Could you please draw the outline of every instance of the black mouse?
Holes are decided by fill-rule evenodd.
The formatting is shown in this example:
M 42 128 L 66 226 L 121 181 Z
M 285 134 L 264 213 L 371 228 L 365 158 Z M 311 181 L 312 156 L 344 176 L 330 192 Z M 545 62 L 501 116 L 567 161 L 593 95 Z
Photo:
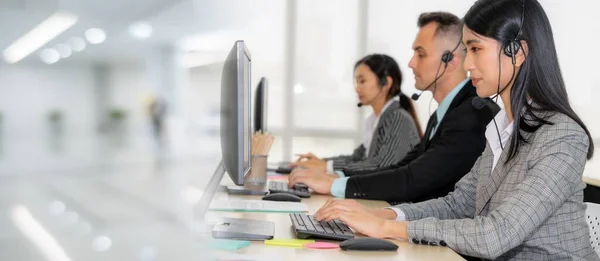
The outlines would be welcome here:
M 275 172 L 279 174 L 291 174 L 291 172 L 295 169 L 288 167 L 280 167 L 276 169 Z
M 301 202 L 301 198 L 293 194 L 285 193 L 270 193 L 262 198 L 262 200 L 275 201 L 294 202 Z
M 395 243 L 387 240 L 374 238 L 354 238 L 356 239 L 351 239 L 343 241 L 339 245 L 342 250 L 349 251 L 397 251 L 398 247 Z

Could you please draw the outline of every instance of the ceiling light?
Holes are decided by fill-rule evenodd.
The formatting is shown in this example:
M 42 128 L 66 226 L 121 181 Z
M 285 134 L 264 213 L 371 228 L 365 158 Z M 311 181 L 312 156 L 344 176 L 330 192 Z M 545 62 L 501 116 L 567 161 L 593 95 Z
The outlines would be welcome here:
M 20 38 L 3 51 L 4 60 L 8 63 L 15 63 L 21 60 L 37 50 L 62 33 L 74 25 L 77 21 L 77 16 L 67 13 L 56 13 L 38 25 Z
M 71 56 L 72 52 L 71 48 L 69 45 L 65 44 L 58 44 L 57 46 L 56 44 L 56 49 L 58 52 L 61 58 L 67 58 Z
M 294 87 L 294 91 L 296 94 L 300 94 L 304 92 L 304 87 L 302 85 L 298 84 L 297 83 Z
M 73 51 L 78 52 L 79 52 L 83 51 L 86 47 L 86 43 L 82 38 L 78 37 L 71 37 L 73 38 L 69 39 L 68 43 Z
M 85 36 L 88 42 L 90 42 L 92 44 L 99 44 L 105 41 L 106 37 L 106 34 L 104 30 L 97 28 L 91 28 L 87 30 L 86 29 Z
M 65 221 L 66 225 L 72 225 L 76 224 L 79 220 L 79 215 L 77 213 L 73 212 L 69 212 L 65 213 Z
M 102 252 L 109 250 L 112 245 L 112 240 L 109 238 L 105 236 L 100 236 L 98 237 L 97 237 L 93 240 L 92 247 L 95 251 Z
M 129 31 L 132 36 L 135 37 L 139 39 L 144 39 L 148 38 L 152 35 L 153 29 L 151 25 L 149 23 L 145 22 L 137 22 L 129 26 Z
M 59 52 L 55 49 L 51 48 L 47 48 L 47 49 L 42 50 L 40 54 L 40 57 L 44 63 L 49 64 L 53 64 L 59 61 L 60 60 L 60 56 Z
M 59 201 L 53 201 L 49 206 L 49 211 L 52 215 L 56 216 L 60 215 L 64 213 L 66 209 L 66 207 L 64 203 Z

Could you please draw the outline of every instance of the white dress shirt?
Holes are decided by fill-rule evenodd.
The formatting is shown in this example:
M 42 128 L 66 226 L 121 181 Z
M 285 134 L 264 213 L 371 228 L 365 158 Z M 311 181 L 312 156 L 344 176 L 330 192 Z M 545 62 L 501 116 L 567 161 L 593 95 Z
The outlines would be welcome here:
M 509 121 L 505 110 L 501 109 L 494 118 L 487 126 L 485 135 L 491 149 L 494 157 L 493 162 L 492 169 L 494 169 L 502 152 L 502 145 L 506 149 L 508 139 L 512 135 L 513 131 L 513 121 Z M 401 221 L 405 221 L 406 217 L 404 212 L 394 207 L 389 207 L 396 212 L 397 216 L 396 220 Z M 499 130 L 500 133 L 500 137 L 497 135 Z M 500 142 L 503 142 L 501 147 Z M 496 124 L 498 129 L 496 131 Z
M 375 129 L 377 128 L 378 122 L 381 116 L 385 111 L 394 101 L 398 101 L 398 97 L 390 99 L 383 107 L 379 115 L 375 115 L 375 113 L 373 113 L 366 118 L 363 123 L 363 140 L 362 144 L 365 148 L 365 155 L 368 155 L 372 140 Z M 333 164 L 333 160 L 327 160 L 327 173 L 334 173 Z

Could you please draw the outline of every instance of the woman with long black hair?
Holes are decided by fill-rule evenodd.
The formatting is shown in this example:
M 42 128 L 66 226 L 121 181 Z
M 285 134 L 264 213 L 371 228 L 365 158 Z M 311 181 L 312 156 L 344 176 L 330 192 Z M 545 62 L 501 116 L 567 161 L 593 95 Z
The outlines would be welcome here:
M 336 170 L 347 169 L 345 170 L 361 171 L 387 167 L 401 161 L 421 140 L 423 134 L 414 104 L 402 91 L 401 87 L 403 79 L 401 70 L 394 58 L 384 54 L 370 54 L 357 61 L 354 66 L 355 90 L 360 101 L 359 106 L 370 106 L 374 112 L 364 120 L 364 133 L 363 142 L 350 154 L 321 159 L 310 153 L 302 155 L 296 162 L 291 164 L 292 167 L 314 168 L 332 173 Z
M 592 157 L 594 148 L 590 133 L 570 105 L 560 69 L 549 19 L 537 0 L 478 0 L 464 16 L 463 40 L 466 56 L 463 67 L 468 70 L 479 97 L 501 98 L 504 108 L 486 128 L 487 147 L 470 172 L 457 183 L 455 191 L 445 197 L 416 204 L 402 204 L 388 209 L 370 210 L 353 201 L 329 201 L 315 215 L 318 220 L 340 219 L 356 230 L 371 237 L 408 239 L 413 243 L 446 245 L 464 256 L 500 260 L 600 260 L 591 247 L 589 231 L 585 218 L 586 206 L 583 202 L 583 190 L 585 186 L 582 176 L 586 160 Z M 475 107 L 485 106 L 486 100 L 477 98 L 472 102 Z

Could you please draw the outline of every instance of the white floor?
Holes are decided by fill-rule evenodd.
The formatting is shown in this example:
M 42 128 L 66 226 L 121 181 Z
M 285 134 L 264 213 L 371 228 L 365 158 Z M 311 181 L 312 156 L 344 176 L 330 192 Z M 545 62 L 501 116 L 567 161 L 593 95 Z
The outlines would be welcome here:
M 19 144 L 12 147 L 5 142 L 0 157 L 0 260 L 38 261 L 44 260 L 207 260 L 204 235 L 192 232 L 191 226 L 196 218 L 194 214 L 194 205 L 200 197 L 205 184 L 219 161 L 220 147 L 214 148 L 214 141 L 210 138 L 199 144 L 191 141 L 185 146 L 172 141 L 168 149 L 159 150 L 152 139 L 130 138 L 126 144 L 109 143 L 104 137 L 92 140 L 73 140 L 61 143 L 59 149 L 45 144 Z

